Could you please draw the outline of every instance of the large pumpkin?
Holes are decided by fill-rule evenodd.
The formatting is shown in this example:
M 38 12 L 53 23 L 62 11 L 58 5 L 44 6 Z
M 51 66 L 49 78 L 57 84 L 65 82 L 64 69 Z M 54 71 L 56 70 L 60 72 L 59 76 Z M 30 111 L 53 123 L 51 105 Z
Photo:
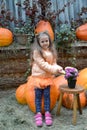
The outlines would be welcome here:
M 54 35 L 51 25 L 48 21 L 40 20 L 37 24 L 35 30 L 35 34 L 37 34 L 41 32 L 47 31 L 50 36 L 52 41 L 54 40 Z
M 11 44 L 13 40 L 13 36 L 12 32 L 8 29 L 4 28 L 0 28 L 0 46 L 7 46 Z
M 64 77 L 64 75 L 61 75 L 59 76 L 54 79 L 54 83 L 57 89 L 58 93 L 58 99 L 59 101 L 60 92 L 59 87 L 64 84 L 67 84 L 67 81 Z
M 34 86 L 30 86 L 29 82 L 28 84 L 27 82 L 26 95 L 26 100 L 28 105 L 32 112 L 33 110 L 34 114 L 36 112 L 35 103 L 35 92 L 34 88 L 35 90 Z M 57 100 L 58 94 L 56 86 L 51 86 L 50 91 L 50 104 L 51 102 L 50 106 L 50 110 L 52 110 L 53 109 L 55 105 Z M 44 113 L 44 98 L 42 98 L 42 113 Z
M 87 22 L 86 24 L 79 26 L 76 30 L 76 35 L 79 39 L 87 41 Z
M 82 69 L 79 73 L 79 76 L 77 78 L 77 84 L 81 86 L 85 89 L 87 90 L 87 68 Z

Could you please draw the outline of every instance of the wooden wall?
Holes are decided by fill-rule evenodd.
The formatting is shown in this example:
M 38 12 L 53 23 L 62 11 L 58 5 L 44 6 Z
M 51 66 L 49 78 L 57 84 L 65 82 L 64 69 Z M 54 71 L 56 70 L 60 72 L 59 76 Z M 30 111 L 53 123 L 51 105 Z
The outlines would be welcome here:
M 28 61 L 27 63 L 27 59 L 29 59 L 29 51 L 26 47 L 22 46 L 17 47 L 13 46 L 14 44 L 12 46 L 6 47 L 0 47 L 0 89 L 12 88 L 17 87 L 21 84 L 26 82 L 26 79 L 25 74 L 29 66 Z M 69 66 L 73 66 L 72 62 L 73 63 L 74 62 L 75 67 L 76 67 L 80 70 L 86 67 L 87 67 L 87 43 L 79 43 L 77 44 L 73 44 L 71 51 L 73 53 L 69 54 L 65 53 L 66 52 L 59 51 L 59 55 L 58 64 L 63 66 L 64 67 Z M 72 59 L 75 58 L 77 59 Z
M 63 52 L 59 52 L 59 58 L 58 63 L 65 67 L 67 66 L 71 66 L 75 67 L 79 70 L 83 69 L 83 68 L 87 67 L 87 42 L 78 42 L 77 44 L 77 42 L 73 44 L 71 50 L 70 48 L 70 53 L 66 53 L 65 51 Z
M 24 75 L 28 68 L 27 55 L 27 49 L 24 47 L 4 47 L 6 48 L 1 49 L 3 48 L 0 48 L 0 88 L 12 87 L 16 87 L 20 84 L 25 82 L 26 80 Z

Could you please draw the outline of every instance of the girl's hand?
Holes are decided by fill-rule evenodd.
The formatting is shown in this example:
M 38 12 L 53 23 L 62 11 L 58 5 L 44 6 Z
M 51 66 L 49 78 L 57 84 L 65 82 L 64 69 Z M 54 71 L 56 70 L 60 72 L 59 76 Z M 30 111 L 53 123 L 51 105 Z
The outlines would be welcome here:
M 59 70 L 59 72 L 65 75 L 65 71 L 62 69 L 63 70 Z
M 57 65 L 58 67 L 58 72 L 64 74 L 65 74 L 65 72 L 61 66 Z

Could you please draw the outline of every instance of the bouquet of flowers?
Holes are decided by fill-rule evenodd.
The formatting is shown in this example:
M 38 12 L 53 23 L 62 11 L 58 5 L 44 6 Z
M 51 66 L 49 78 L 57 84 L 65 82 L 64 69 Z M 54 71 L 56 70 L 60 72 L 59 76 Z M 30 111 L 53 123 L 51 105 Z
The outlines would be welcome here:
M 65 79 L 70 80 L 76 80 L 76 79 L 78 75 L 78 70 L 76 68 L 72 67 L 66 67 L 65 70 Z
M 70 88 L 75 88 L 77 76 L 78 76 L 78 70 L 76 68 L 70 67 L 66 67 L 65 70 L 65 79 L 67 79 L 69 89 Z

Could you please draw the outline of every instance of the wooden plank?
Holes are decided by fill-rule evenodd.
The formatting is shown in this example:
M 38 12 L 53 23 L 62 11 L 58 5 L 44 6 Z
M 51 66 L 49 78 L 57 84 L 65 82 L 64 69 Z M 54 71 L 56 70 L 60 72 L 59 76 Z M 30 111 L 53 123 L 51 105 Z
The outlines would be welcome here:
M 0 64 L 0 74 L 9 74 L 13 73 L 11 74 L 20 73 L 24 73 L 28 68 L 28 63 L 26 59 L 20 59 L 16 60 L 18 59 L 14 60 L 9 60 L 9 59 L 5 61 L 1 61 Z
M 17 78 L 19 77 L 0 77 L 0 89 L 5 89 L 12 88 L 16 87 L 16 88 L 21 84 L 25 83 L 26 82 L 25 78 L 21 77 Z
M 24 47 L 18 47 L 20 46 L 13 48 L 15 47 L 6 47 L 8 48 L 4 47 L 6 48 L 2 47 L 0 49 L 0 60 L 14 59 L 18 59 L 21 58 L 19 59 L 27 58 L 25 59 L 29 58 L 30 55 L 28 54 L 30 53 L 28 47 L 27 49 L 24 45 Z

